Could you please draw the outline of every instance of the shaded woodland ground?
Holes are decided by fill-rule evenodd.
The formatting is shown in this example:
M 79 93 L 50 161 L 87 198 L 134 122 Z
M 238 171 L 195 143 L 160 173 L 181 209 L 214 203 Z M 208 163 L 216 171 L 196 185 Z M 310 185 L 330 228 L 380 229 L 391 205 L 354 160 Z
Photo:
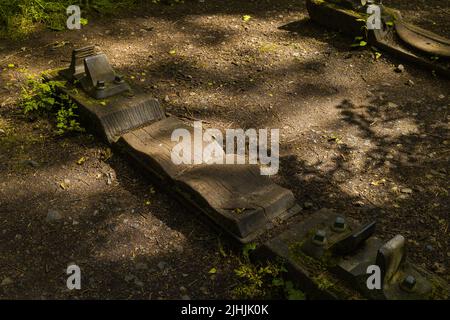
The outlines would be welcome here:
M 114 68 L 134 84 L 160 100 L 169 113 L 177 116 L 206 120 L 205 126 L 220 128 L 279 128 L 281 132 L 281 169 L 274 181 L 292 190 L 303 209 L 298 220 L 321 208 L 330 208 L 364 222 L 377 218 L 379 236 L 387 240 L 399 233 L 406 237 L 412 261 L 449 280 L 449 131 L 450 81 L 384 54 L 377 60 L 370 49 L 350 49 L 352 40 L 334 31 L 321 28 L 309 20 L 303 1 L 207 1 L 170 6 L 152 4 L 112 17 L 93 17 L 81 31 L 38 31 L 25 41 L 0 41 L 0 284 L 0 298 L 116 298 L 169 299 L 230 298 L 239 281 L 234 271 L 239 266 L 240 252 L 227 247 L 227 239 L 218 237 L 217 232 L 192 215 L 172 198 L 154 186 L 120 154 L 110 152 L 105 144 L 89 134 L 58 137 L 52 123 L 45 119 L 25 116 L 18 104 L 25 75 L 68 65 L 72 48 L 92 44 L 99 46 L 108 56 Z M 409 20 L 448 37 L 450 10 L 443 1 L 412 1 L 390 1 Z M 83 291 L 69 292 L 65 286 L 65 268 L 69 262 L 76 262 L 83 269 Z M 52 222 L 45 221 L 49 210 L 58 212 L 63 219 Z M 401 62 L 406 69 L 399 73 L 394 71 Z M 250 15 L 251 19 L 244 23 L 242 15 Z

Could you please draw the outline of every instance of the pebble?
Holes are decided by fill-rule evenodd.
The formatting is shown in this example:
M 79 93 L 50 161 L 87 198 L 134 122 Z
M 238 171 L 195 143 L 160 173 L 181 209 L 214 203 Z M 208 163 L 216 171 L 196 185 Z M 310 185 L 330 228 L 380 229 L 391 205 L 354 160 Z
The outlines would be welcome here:
M 390 160 L 386 160 L 384 163 L 385 166 L 389 168 L 396 168 L 397 166 L 389 161 Z
M 406 85 L 410 86 L 414 86 L 415 84 L 412 80 L 408 80 L 406 83 Z
M 398 105 L 392 102 L 388 102 L 387 105 L 389 108 L 397 108 L 398 106 Z
M 126 275 L 124 279 L 125 279 L 126 282 L 128 282 L 136 278 L 134 277 L 136 276 L 129 274 L 127 275 Z
M 168 264 L 166 262 L 162 261 L 158 263 L 158 268 L 161 270 L 167 269 L 168 268 Z
M 308 201 L 304 203 L 303 206 L 305 209 L 309 209 L 313 207 L 313 203 L 312 202 L 308 202 Z
M 405 67 L 401 64 L 400 64 L 395 68 L 395 72 L 400 73 L 404 71 L 405 69 Z
M 112 197 L 107 199 L 106 198 L 106 203 L 110 205 L 117 205 L 118 203 L 118 202 L 117 198 Z
M 136 264 L 135 267 L 136 269 L 141 270 L 146 270 L 148 269 L 148 265 L 145 263 L 140 262 Z
M 0 285 L 3 286 L 11 285 L 13 282 L 13 280 L 11 278 L 7 277 L 3 279 Z
M 136 278 L 134 282 L 135 284 L 136 285 L 140 287 L 143 287 L 144 285 L 145 284 L 141 281 L 137 279 Z
M 26 165 L 28 165 L 32 167 L 37 168 L 39 166 L 38 162 L 37 162 L 33 160 L 25 160 L 23 163 Z
M 187 295 L 183 295 L 181 296 L 182 300 L 191 300 L 191 298 Z
M 363 207 L 365 205 L 363 201 L 356 201 L 352 203 L 354 204 L 353 205 L 357 207 Z
M 111 185 L 113 180 L 111 173 L 107 173 L 106 175 L 107 179 L 107 185 Z
M 62 219 L 62 215 L 57 211 L 52 209 L 49 209 L 47 215 L 46 220 L 47 222 L 51 222 L 56 221 Z
M 402 188 L 400 191 L 403 193 L 411 194 L 413 191 L 412 189 L 408 188 Z
M 184 250 L 183 246 L 179 245 L 174 245 L 174 247 L 175 251 L 179 253 L 183 253 L 184 251 Z

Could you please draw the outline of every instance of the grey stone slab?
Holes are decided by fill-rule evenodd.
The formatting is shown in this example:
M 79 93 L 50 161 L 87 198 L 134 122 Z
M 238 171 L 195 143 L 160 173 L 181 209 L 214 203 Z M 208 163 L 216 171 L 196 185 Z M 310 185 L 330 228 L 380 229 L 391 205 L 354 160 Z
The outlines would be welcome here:
M 296 213 L 300 210 L 296 203 L 292 192 L 273 183 L 266 177 L 260 174 L 259 166 L 255 165 L 233 164 L 174 164 L 171 158 L 171 150 L 178 142 L 171 140 L 172 132 L 176 129 L 185 129 L 193 133 L 193 127 L 176 118 L 170 117 L 125 134 L 118 143 L 150 172 L 166 183 L 170 183 L 174 190 L 199 211 L 208 217 L 229 234 L 241 242 L 248 242 L 254 239 L 272 225 Z

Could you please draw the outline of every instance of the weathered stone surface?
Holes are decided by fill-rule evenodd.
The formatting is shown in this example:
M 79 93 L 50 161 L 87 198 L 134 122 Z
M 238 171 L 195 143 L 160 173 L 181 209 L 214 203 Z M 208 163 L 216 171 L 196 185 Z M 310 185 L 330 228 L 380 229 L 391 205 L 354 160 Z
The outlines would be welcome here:
M 266 225 L 276 218 L 282 219 L 293 214 L 297 210 L 295 200 L 292 192 L 273 183 L 268 179 L 260 174 L 258 165 L 199 165 L 185 171 L 176 178 L 177 184 L 182 192 L 193 196 L 192 201 L 218 224 L 246 243 L 266 229 Z
M 332 228 L 338 216 L 333 212 L 323 210 L 313 214 L 305 220 L 291 226 L 288 230 L 264 244 L 257 252 L 258 258 L 284 261 L 291 277 L 305 291 L 321 296 L 339 299 L 359 298 L 399 300 L 404 299 L 448 299 L 448 285 L 441 279 L 410 263 L 404 256 L 404 237 L 398 236 L 385 244 L 379 239 L 373 236 L 374 229 L 371 223 L 361 227 L 353 221 L 346 219 L 348 227 L 345 231 L 337 232 Z M 367 280 L 370 275 L 367 271 L 367 266 L 378 265 L 381 270 L 381 289 L 368 290 L 367 285 Z M 341 250 L 341 243 L 346 243 L 349 238 L 358 244 L 349 246 L 352 250 Z M 318 233 L 321 240 L 325 234 L 326 241 L 317 242 Z
M 176 129 L 186 129 L 193 134 L 193 127 L 179 119 L 170 117 L 126 134 L 117 142 L 148 170 L 160 180 L 171 184 L 176 192 L 189 204 L 207 216 L 218 225 L 241 242 L 247 242 L 252 240 L 269 226 L 277 219 L 283 219 L 294 214 L 299 211 L 292 192 L 273 183 L 268 178 L 261 176 L 258 165 L 195 164 L 174 164 L 171 158 L 171 150 L 178 142 L 171 140 L 172 132 Z
M 157 100 L 138 90 L 131 92 L 117 95 L 108 99 L 98 100 L 91 97 L 81 89 L 74 86 L 60 77 L 57 70 L 45 76 L 49 80 L 58 80 L 66 83 L 66 88 L 60 89 L 66 94 L 79 106 L 80 119 L 83 125 L 96 133 L 109 142 L 115 142 L 119 137 L 127 132 L 159 120 L 165 118 L 165 114 L 163 109 Z
M 143 93 L 137 94 L 133 96 L 125 95 L 120 95 L 106 101 L 98 101 L 91 98 L 86 94 L 80 91 L 76 92 L 68 91 L 69 96 L 79 105 L 85 107 L 80 109 L 81 115 L 84 119 L 83 123 L 89 124 L 92 128 L 103 136 L 109 142 L 114 142 L 123 134 L 139 127 L 159 120 L 165 118 L 164 111 L 157 100 L 149 97 Z
M 450 40 L 435 34 L 416 26 L 406 23 L 402 21 L 397 21 L 395 24 L 395 29 L 398 35 L 401 39 L 415 48 L 422 51 L 435 56 L 450 57 Z
M 433 70 L 445 76 L 450 76 L 450 61 L 444 58 L 448 57 L 450 48 L 450 40 L 441 37 L 430 32 L 409 24 L 403 23 L 400 11 L 384 6 L 382 18 L 384 22 L 388 21 L 393 22 L 394 26 L 386 26 L 381 30 L 368 30 L 368 39 L 369 43 L 400 58 L 411 62 L 423 67 Z M 353 37 L 361 35 L 361 30 L 366 26 L 364 14 L 335 1 L 307 0 L 306 3 L 309 16 L 316 22 L 320 24 L 333 29 L 340 30 Z M 429 56 L 438 54 L 444 57 L 435 61 L 430 61 Z
M 331 271 L 330 267 L 336 264 L 333 257 L 329 254 L 329 250 L 340 240 L 351 234 L 356 225 L 351 221 L 347 221 L 347 228 L 345 232 L 336 232 L 332 231 L 333 224 L 339 215 L 332 211 L 327 209 L 323 209 L 314 213 L 306 219 L 298 223 L 291 225 L 289 229 L 272 239 L 268 241 L 258 249 L 255 254 L 257 259 L 266 260 L 282 261 L 285 265 L 288 271 L 288 276 L 303 290 L 308 293 L 309 298 L 344 299 L 358 299 L 362 298 L 358 291 L 353 288 L 352 285 L 342 280 Z M 312 240 L 318 229 L 326 232 L 327 238 L 327 243 L 323 246 L 315 245 Z

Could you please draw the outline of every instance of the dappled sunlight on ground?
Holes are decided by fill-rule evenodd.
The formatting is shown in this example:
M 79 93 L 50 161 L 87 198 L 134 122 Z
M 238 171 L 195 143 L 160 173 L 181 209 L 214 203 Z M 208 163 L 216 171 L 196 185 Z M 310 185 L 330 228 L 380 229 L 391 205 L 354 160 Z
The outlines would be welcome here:
M 448 245 L 449 117 L 450 99 L 449 82 L 405 63 L 405 72 L 395 73 L 395 66 L 402 62 L 384 54 L 376 61 L 372 50 L 350 50 L 352 40 L 336 32 L 317 27 L 308 20 L 303 1 L 272 1 L 260 6 L 255 1 L 225 6 L 223 1 L 209 1 L 203 5 L 156 6 L 108 19 L 90 19 L 88 25 L 79 32 L 41 32 L 20 43 L 0 42 L 0 178 L 0 278 L 11 277 L 17 286 L 0 290 L 1 297 L 62 298 L 75 296 L 64 288 L 66 263 L 74 261 L 87 271 L 88 286 L 78 297 L 111 298 L 179 298 L 184 295 L 194 298 L 228 298 L 235 282 L 236 253 L 224 256 L 217 248 L 228 241 L 219 238 L 216 230 L 194 217 L 164 190 L 151 192 L 153 185 L 128 159 L 114 151 L 111 158 L 105 157 L 106 145 L 88 134 L 69 137 L 57 137 L 50 121 L 25 117 L 17 103 L 26 75 L 68 65 L 72 48 L 94 44 L 107 54 L 114 68 L 131 83 L 157 98 L 172 116 L 206 120 L 205 127 L 221 128 L 280 128 L 281 165 L 279 174 L 271 179 L 294 192 L 305 216 L 319 208 L 332 208 L 362 222 L 377 218 L 379 236 L 386 240 L 399 232 L 407 237 L 411 260 L 442 276 L 448 276 L 449 249 Z M 49 210 L 57 210 L 63 217 L 54 223 L 45 222 Z M 417 11 L 414 21 L 428 20 L 429 16 Z M 213 277 L 207 271 L 216 266 L 219 273 Z M 421 1 L 412 1 L 423 10 L 427 9 Z M 248 22 L 243 21 L 242 14 L 252 15 Z M 440 0 L 429 4 L 435 11 Z

